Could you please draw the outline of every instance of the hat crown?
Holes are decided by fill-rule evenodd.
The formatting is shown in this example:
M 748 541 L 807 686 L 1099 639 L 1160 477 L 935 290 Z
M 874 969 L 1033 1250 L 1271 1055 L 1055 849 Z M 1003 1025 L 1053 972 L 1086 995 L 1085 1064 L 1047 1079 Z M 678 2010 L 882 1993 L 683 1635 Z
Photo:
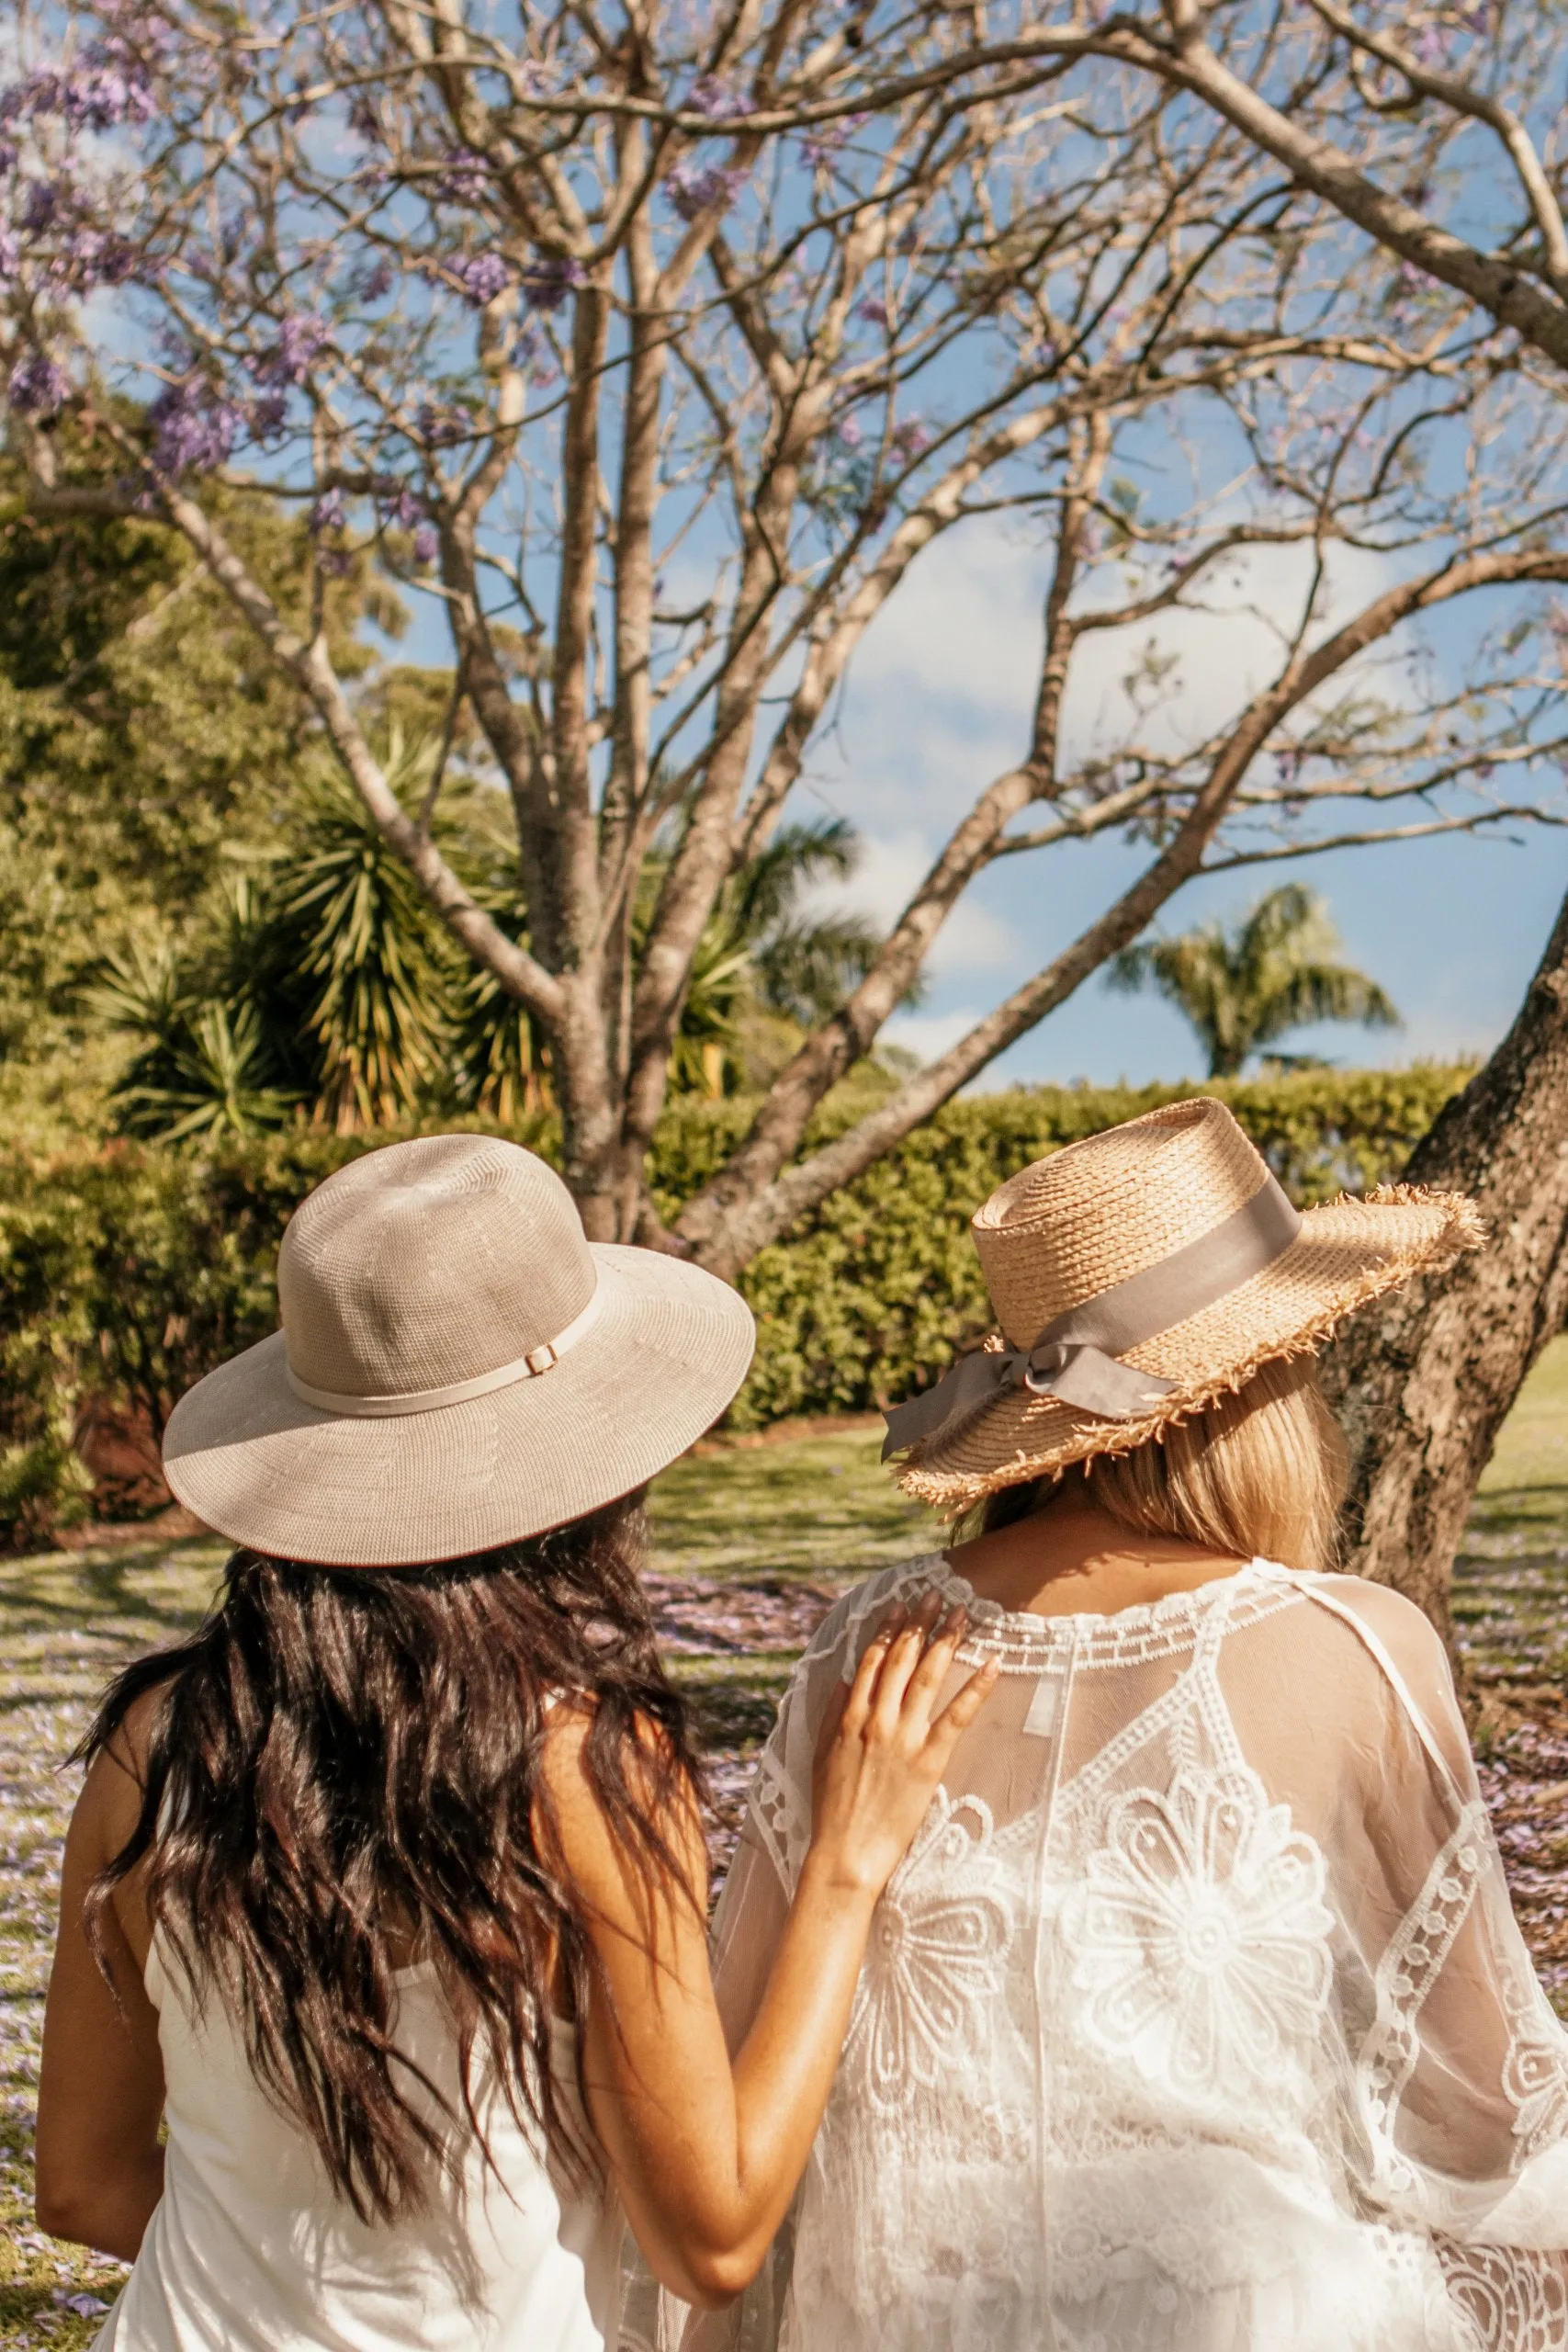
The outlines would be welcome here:
M 336 1170 L 301 1204 L 286 1230 L 277 1264 L 280 1310 L 289 1367 L 299 1379 L 321 1391 L 357 1398 L 416 1394 L 474 1379 L 514 1362 L 558 1336 L 586 1307 L 597 1286 L 597 1271 L 571 1193 L 539 1157 L 500 1137 L 444 1135 L 382 1147 Z
M 1029 1347 L 1052 1319 L 1166 1258 L 1220 1225 L 1257 1193 L 1269 1175 L 1267 1164 L 1224 1105 L 1207 1097 L 1168 1105 L 1035 1161 L 997 1189 L 972 1219 L 972 1230 L 998 1320 L 1012 1346 Z

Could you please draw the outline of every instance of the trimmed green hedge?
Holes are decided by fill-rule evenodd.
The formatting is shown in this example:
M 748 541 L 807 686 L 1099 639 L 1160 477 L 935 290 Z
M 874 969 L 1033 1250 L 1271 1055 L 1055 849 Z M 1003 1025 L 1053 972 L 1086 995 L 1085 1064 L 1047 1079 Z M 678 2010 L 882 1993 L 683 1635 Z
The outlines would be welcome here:
M 301 1129 L 203 1158 L 119 1143 L 40 1165 L 14 1153 L 0 1159 L 0 1540 L 25 1541 L 89 1507 L 88 1482 L 71 1443 L 84 1403 L 96 1399 L 159 1431 L 175 1398 L 207 1369 L 275 1327 L 274 1259 L 284 1222 L 305 1191 L 346 1159 L 389 1138 L 385 1134 L 346 1138 Z M 977 1261 L 967 1236 L 967 1217 L 998 1182 L 1033 1158 L 1194 1090 L 1190 1088 L 1025 1089 L 954 1103 L 753 1261 L 739 1284 L 759 1317 L 759 1356 L 730 1424 L 751 1429 L 789 1414 L 867 1409 L 924 1385 L 988 1319 Z M 1213 1083 L 1303 1204 L 1397 1177 L 1411 1148 L 1468 1070 L 1422 1066 L 1401 1072 L 1306 1072 L 1250 1083 Z M 679 1108 L 660 1132 L 651 1180 L 668 1215 L 721 1163 L 745 1127 L 747 1106 L 737 1102 Z M 517 1136 L 549 1154 L 555 1136 L 540 1125 Z M 828 1114 L 819 1136 L 843 1124 Z

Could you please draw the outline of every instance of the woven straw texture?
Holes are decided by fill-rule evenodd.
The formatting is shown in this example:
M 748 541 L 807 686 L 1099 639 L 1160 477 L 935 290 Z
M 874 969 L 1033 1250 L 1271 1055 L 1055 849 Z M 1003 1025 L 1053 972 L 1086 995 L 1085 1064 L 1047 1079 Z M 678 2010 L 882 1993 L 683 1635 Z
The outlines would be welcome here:
M 165 1474 L 178 1498 L 229 1538 L 271 1555 L 336 1566 L 407 1566 L 462 1556 L 558 1525 L 637 1487 L 686 1449 L 719 1415 L 743 1380 L 755 1342 L 751 1314 L 733 1289 L 699 1270 L 648 1250 L 587 1243 L 570 1193 L 542 1159 L 497 1137 L 425 1137 L 368 1154 L 334 1173 L 304 1202 L 287 1230 L 278 1263 L 283 1329 L 208 1375 L 175 1408 L 164 1441 Z M 513 1363 L 562 1331 L 596 1295 L 597 1319 L 548 1370 L 462 1402 L 380 1419 L 346 1417 L 304 1402 L 288 1385 L 287 1366 L 311 1387 L 350 1396 L 378 1396 L 442 1388 Z
M 956 1430 L 936 1433 L 908 1454 L 894 1475 L 909 1494 L 949 1513 L 967 1510 L 988 1494 L 1100 1454 L 1128 1453 L 1243 1383 L 1266 1361 L 1316 1350 L 1348 1314 L 1419 1272 L 1438 1271 L 1484 1238 L 1474 1206 L 1463 1196 L 1393 1187 L 1305 1212 L 1299 1238 L 1278 1260 L 1212 1306 L 1124 1354 L 1123 1362 L 1176 1384 L 1147 1413 L 1127 1422 L 1099 1419 L 1050 1396 L 1010 1389 Z M 1200 1238 L 1247 1203 L 1267 1180 L 1267 1165 L 1224 1104 L 1203 1098 L 1164 1107 L 1031 1165 L 993 1193 L 971 1224 L 999 1326 L 1010 1346 L 1028 1348 L 1053 1318 Z

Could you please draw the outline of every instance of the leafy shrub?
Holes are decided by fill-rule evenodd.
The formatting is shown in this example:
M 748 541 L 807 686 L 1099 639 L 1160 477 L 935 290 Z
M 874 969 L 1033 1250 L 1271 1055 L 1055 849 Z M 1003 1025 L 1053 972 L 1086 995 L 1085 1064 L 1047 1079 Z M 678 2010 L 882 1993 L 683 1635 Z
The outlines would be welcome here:
M 70 1444 L 84 1404 L 92 1399 L 125 1409 L 156 1438 L 179 1394 L 206 1370 L 275 1328 L 275 1252 L 288 1214 L 310 1188 L 347 1159 L 390 1138 L 388 1131 L 345 1136 L 296 1127 L 281 1134 L 220 1143 L 204 1157 L 123 1142 L 49 1162 L 0 1159 L 0 1539 L 23 1542 L 87 1508 L 87 1483 Z M 1179 1087 L 1104 1089 L 1041 1087 L 955 1102 L 755 1259 L 739 1283 L 759 1318 L 759 1356 L 730 1423 L 750 1429 L 789 1414 L 869 1409 L 929 1382 L 988 1320 L 985 1294 L 966 1221 L 995 1185 L 1030 1159 L 1192 1091 Z M 1422 1066 L 1395 1073 L 1310 1071 L 1250 1083 L 1215 1082 L 1291 1193 L 1304 1205 L 1393 1178 L 1466 1070 Z M 650 1175 L 667 1215 L 719 1167 L 746 1126 L 747 1105 L 737 1101 L 678 1103 L 660 1132 Z M 556 1146 L 554 1124 L 540 1118 L 508 1130 L 548 1157 Z M 826 1114 L 812 1140 L 822 1140 L 853 1114 L 849 1109 Z

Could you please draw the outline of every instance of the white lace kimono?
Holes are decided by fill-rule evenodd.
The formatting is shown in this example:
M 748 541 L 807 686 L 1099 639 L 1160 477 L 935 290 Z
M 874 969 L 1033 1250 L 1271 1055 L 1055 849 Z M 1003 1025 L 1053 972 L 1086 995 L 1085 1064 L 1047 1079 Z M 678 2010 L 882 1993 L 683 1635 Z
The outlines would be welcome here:
M 811 1764 L 823 1709 L 889 1599 L 935 1586 L 969 1605 L 976 1631 L 965 1655 L 999 1654 L 1005 1672 L 878 1909 L 835 2088 L 789 2223 L 761 2281 L 731 2312 L 703 2317 L 664 2302 L 662 2340 L 694 2352 L 1470 2352 L 1568 2348 L 1568 2036 L 1541 1992 L 1515 1923 L 1441 1646 L 1420 1613 L 1393 1593 L 1345 1577 L 1299 1575 L 1263 1562 L 1191 1593 L 1107 1618 L 1004 1614 L 930 1557 L 877 1576 L 832 1610 L 795 1674 L 765 1752 L 716 1930 L 719 1995 L 733 2038 L 748 2027 L 808 1837 Z

